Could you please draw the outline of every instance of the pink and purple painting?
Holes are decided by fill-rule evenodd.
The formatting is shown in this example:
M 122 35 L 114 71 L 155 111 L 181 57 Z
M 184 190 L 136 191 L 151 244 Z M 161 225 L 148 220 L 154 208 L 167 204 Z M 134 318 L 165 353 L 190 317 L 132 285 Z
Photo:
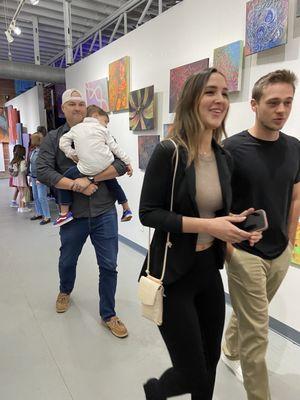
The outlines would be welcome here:
M 92 105 L 96 105 L 103 109 L 104 111 L 108 112 L 109 110 L 108 89 L 108 82 L 107 78 L 103 78 L 98 80 L 87 83 L 86 84 L 86 94 L 87 106 Z
M 143 136 L 139 136 L 138 139 L 138 148 L 139 164 L 139 168 L 143 170 L 145 170 L 149 161 L 150 158 L 156 146 L 160 141 L 160 139 L 159 135 L 147 135 Z
M 288 0 L 252 0 L 246 3 L 246 33 L 245 54 L 246 56 L 273 48 L 287 43 L 288 11 Z
M 208 68 L 209 64 L 209 59 L 207 58 L 202 60 L 201 60 L 188 64 L 170 70 L 170 89 L 169 108 L 169 112 L 171 113 L 175 112 L 176 105 L 182 90 L 185 82 L 190 75 L 196 74 Z
M 237 41 L 218 48 L 214 49 L 214 59 L 213 63 L 214 67 L 224 74 L 226 78 L 229 92 L 233 92 L 240 91 L 241 89 L 242 68 L 243 64 L 243 41 Z

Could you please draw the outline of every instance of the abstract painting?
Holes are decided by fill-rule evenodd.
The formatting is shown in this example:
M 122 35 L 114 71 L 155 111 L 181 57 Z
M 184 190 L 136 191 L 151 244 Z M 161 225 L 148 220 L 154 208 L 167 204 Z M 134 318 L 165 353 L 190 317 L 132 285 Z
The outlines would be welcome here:
M 129 82 L 129 72 L 130 68 L 129 61 L 131 59 L 127 56 L 109 64 L 109 107 L 110 111 L 115 111 L 128 110 Z
M 104 111 L 108 112 L 109 110 L 108 89 L 108 82 L 107 78 L 103 78 L 98 80 L 86 83 L 86 95 L 87 105 L 96 105 L 103 109 Z
M 276 47 L 287 43 L 288 11 L 288 0 L 252 0 L 246 3 L 246 35 L 245 54 L 246 56 Z
M 209 59 L 207 58 L 205 59 L 188 64 L 175 68 L 170 71 L 170 89 L 169 108 L 169 112 L 171 113 L 175 112 L 176 105 L 182 90 L 185 82 L 190 75 L 196 74 L 208 68 L 209 64 Z
M 295 242 L 292 254 L 291 262 L 295 265 L 300 266 L 300 221 L 298 221 L 295 237 Z
M 233 92 L 240 91 L 241 87 L 242 68 L 243 60 L 243 41 L 237 41 L 218 48 L 214 49 L 214 58 L 213 63 L 214 67 L 224 74 L 226 78 L 229 92 Z
M 139 164 L 139 168 L 143 170 L 147 169 L 146 168 L 153 151 L 158 143 L 159 143 L 160 139 L 159 135 L 149 135 L 145 136 L 139 136 L 138 139 L 138 148 Z
M 129 120 L 130 130 L 137 131 L 142 131 L 154 129 L 154 86 L 150 86 L 145 88 L 134 91 L 131 92 L 129 96 Z
M 166 138 L 172 131 L 173 124 L 164 124 L 163 127 L 163 137 Z

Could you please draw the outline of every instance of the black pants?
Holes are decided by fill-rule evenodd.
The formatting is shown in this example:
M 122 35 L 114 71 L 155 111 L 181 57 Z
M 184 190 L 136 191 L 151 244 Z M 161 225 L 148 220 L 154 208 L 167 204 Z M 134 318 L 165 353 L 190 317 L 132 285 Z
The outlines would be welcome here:
M 163 399 L 188 393 L 192 393 L 192 400 L 211 400 L 213 396 L 217 363 L 220 357 L 221 343 L 225 313 L 225 305 L 223 285 L 219 271 L 216 267 L 215 257 L 213 247 L 196 254 L 195 264 L 191 271 L 181 279 L 165 288 L 163 325 L 159 328 L 169 352 L 173 367 L 164 372 L 158 381 L 158 387 Z

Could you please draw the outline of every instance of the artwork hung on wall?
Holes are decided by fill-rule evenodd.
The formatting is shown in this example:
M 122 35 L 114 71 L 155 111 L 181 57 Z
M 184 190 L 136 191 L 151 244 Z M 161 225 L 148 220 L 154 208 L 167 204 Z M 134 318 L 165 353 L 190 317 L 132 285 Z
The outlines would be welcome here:
M 150 86 L 145 88 L 137 90 L 131 92 L 129 96 L 129 120 L 130 130 L 137 131 L 141 131 L 150 130 L 154 129 L 154 86 Z
M 287 43 L 288 13 L 288 0 L 252 0 L 246 3 L 246 35 L 245 54 L 246 56 L 273 48 Z
M 96 105 L 103 109 L 103 110 L 107 112 L 109 111 L 108 88 L 108 80 L 107 78 L 103 78 L 101 79 L 86 83 L 86 96 L 87 106 L 92 105 Z
M 174 124 L 169 123 L 171 124 L 163 124 L 163 137 L 166 138 L 171 132 L 173 125 Z
M 291 261 L 294 265 L 300 266 L 300 219 L 299 219 L 296 231 L 294 248 L 293 249 Z
M 190 75 L 196 74 L 208 68 L 209 64 L 209 59 L 208 58 L 201 60 L 188 64 L 175 68 L 170 71 L 170 89 L 169 108 L 169 112 L 171 113 L 175 112 L 176 104 L 183 88 L 185 82 Z
M 117 111 L 128 110 L 129 82 L 130 60 L 129 56 L 126 56 L 114 62 L 109 64 L 109 107 L 110 111 Z
M 149 161 L 150 158 L 156 146 L 160 141 L 160 139 L 159 135 L 147 135 L 145 136 L 139 136 L 138 139 L 138 147 L 139 167 L 140 169 L 145 170 Z
M 216 68 L 225 75 L 227 81 L 229 92 L 233 92 L 240 91 L 241 89 L 242 68 L 243 64 L 243 41 L 237 41 L 218 48 L 214 49 L 214 57 L 213 64 L 215 68 Z

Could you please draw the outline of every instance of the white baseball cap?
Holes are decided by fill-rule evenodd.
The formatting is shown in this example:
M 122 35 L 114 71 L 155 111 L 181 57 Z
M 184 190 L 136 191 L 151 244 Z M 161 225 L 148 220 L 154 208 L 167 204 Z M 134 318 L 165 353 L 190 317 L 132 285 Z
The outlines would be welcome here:
M 80 91 L 74 88 L 70 88 L 72 89 L 67 89 L 62 95 L 62 105 L 69 101 L 84 101 L 85 103 L 85 100 L 82 95 Z

